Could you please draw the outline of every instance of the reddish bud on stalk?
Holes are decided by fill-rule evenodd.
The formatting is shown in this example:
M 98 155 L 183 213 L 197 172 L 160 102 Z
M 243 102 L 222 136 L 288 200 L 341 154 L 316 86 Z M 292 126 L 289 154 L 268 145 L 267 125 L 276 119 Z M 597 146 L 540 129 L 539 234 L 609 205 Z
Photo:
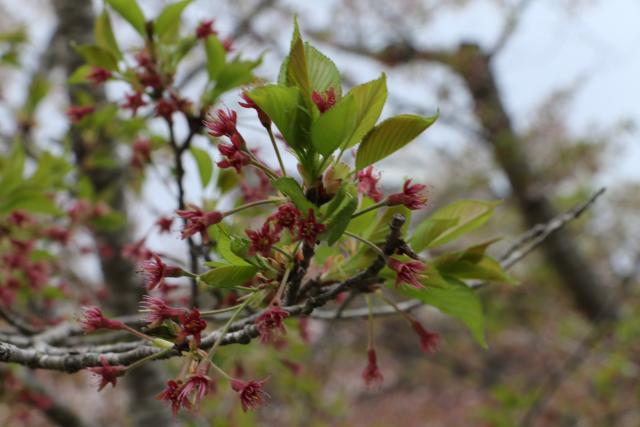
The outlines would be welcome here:
M 199 39 L 206 39 L 209 35 L 213 35 L 217 34 L 213 27 L 214 22 L 213 18 L 208 20 L 202 20 L 196 29 L 196 37 Z
M 325 231 L 326 227 L 325 225 L 317 222 L 315 216 L 313 209 L 309 209 L 308 212 L 307 217 L 303 219 L 299 219 L 297 223 L 297 240 L 303 240 L 309 245 L 315 245 L 318 235 Z
M 239 102 L 239 105 L 245 108 L 250 109 L 255 109 L 259 119 L 261 123 L 265 128 L 269 129 L 271 125 L 271 119 L 267 116 L 265 112 L 261 110 L 255 102 L 249 96 L 247 91 L 243 91 L 241 96 L 244 102 Z
M 102 84 L 112 77 L 111 71 L 98 67 L 93 67 L 87 76 L 87 80 L 96 85 Z
M 399 284 L 404 283 L 411 285 L 411 286 L 420 289 L 424 286 L 419 282 L 418 274 L 425 269 L 425 265 L 419 261 L 410 261 L 405 263 L 390 257 L 387 263 L 390 268 L 397 273 L 396 278 L 395 287 L 399 286 Z
M 209 120 L 205 120 L 204 123 L 205 127 L 209 130 L 209 134 L 215 137 L 219 137 L 226 136 L 231 138 L 237 131 L 236 125 L 237 119 L 237 114 L 235 111 L 227 109 L 228 110 L 219 109 L 216 113 L 217 117 L 209 116 Z
M 365 169 L 358 172 L 357 175 L 358 184 L 357 188 L 359 192 L 366 195 L 376 202 L 380 202 L 383 198 L 383 194 L 377 186 L 380 179 L 380 173 L 374 176 L 373 170 L 373 166 L 369 166 L 369 167 Z
M 438 333 L 427 331 L 417 320 L 413 319 L 411 321 L 411 325 L 414 331 L 419 335 L 421 344 L 421 348 L 423 352 L 428 353 L 432 353 L 436 351 L 439 345 L 440 341 L 440 336 Z
M 179 317 L 181 329 L 177 338 L 178 342 L 183 342 L 188 336 L 192 336 L 196 346 L 199 347 L 201 342 L 201 333 L 207 328 L 207 323 L 201 318 L 200 311 L 196 308 L 192 308 L 189 312 L 182 313 Z
M 256 319 L 255 324 L 260 334 L 260 339 L 262 343 L 267 343 L 273 340 L 274 337 L 278 334 L 285 335 L 286 331 L 283 320 L 289 316 L 289 313 L 276 304 L 272 304 Z
M 72 106 L 67 109 L 66 114 L 67 116 L 73 124 L 78 124 L 85 117 L 89 115 L 95 111 L 95 107 L 91 106 Z
M 101 329 L 122 330 L 125 325 L 120 321 L 110 319 L 106 318 L 98 307 L 84 307 L 83 312 L 79 320 L 85 332 L 92 332 Z
M 277 232 L 271 229 L 270 225 L 267 221 L 261 228 L 260 230 L 253 230 L 247 229 L 245 231 L 251 242 L 248 251 L 248 253 L 251 257 L 257 253 L 265 257 L 271 256 L 272 246 L 279 241 L 279 236 Z
M 169 266 L 162 261 L 158 255 L 153 254 L 151 259 L 146 261 L 142 264 L 142 268 L 145 274 L 146 285 L 148 290 L 152 290 L 158 286 L 163 281 L 165 277 L 179 277 L 183 271 L 180 267 Z
M 186 221 L 181 233 L 181 238 L 185 239 L 195 234 L 200 233 L 203 243 L 208 243 L 209 239 L 207 229 L 210 226 L 221 222 L 224 216 L 220 211 L 214 211 L 206 212 L 195 206 L 190 206 L 189 209 L 176 211 L 177 214 Z
M 121 103 L 121 108 L 131 110 L 133 116 L 136 116 L 138 109 L 148 104 L 143 98 L 143 94 L 140 92 L 135 92 L 132 94 L 125 94 L 126 101 L 122 105 Z
M 110 366 L 105 356 L 100 355 L 100 360 L 103 367 L 99 367 L 87 368 L 94 376 L 98 378 L 99 382 L 98 387 L 98 391 L 101 391 L 107 384 L 111 384 L 115 388 L 117 384 L 117 378 L 124 375 L 126 372 L 126 368 L 123 366 Z
M 141 305 L 141 309 L 148 312 L 146 319 L 150 327 L 156 327 L 162 324 L 166 320 L 178 318 L 186 312 L 186 309 L 171 307 L 161 298 L 145 295 L 143 297 L 143 301 Z
M 367 365 L 362 373 L 362 377 L 367 387 L 379 387 L 383 382 L 384 378 L 377 364 L 377 357 L 375 349 L 371 348 L 367 352 L 368 361 Z
M 237 379 L 233 379 L 231 382 L 232 389 L 239 394 L 240 399 L 243 411 L 254 410 L 263 405 L 269 396 L 263 389 L 265 383 L 267 379 L 257 381 L 257 380 L 244 381 Z
M 317 91 L 313 91 L 312 96 L 312 100 L 322 114 L 335 105 L 336 101 L 336 96 L 334 88 L 330 86 L 323 94 Z
M 427 197 L 423 192 L 426 186 L 421 184 L 411 184 L 411 179 L 407 179 L 404 184 L 402 192 L 390 195 L 387 199 L 387 205 L 390 206 L 403 205 L 412 210 L 417 210 L 422 208 L 426 205 Z

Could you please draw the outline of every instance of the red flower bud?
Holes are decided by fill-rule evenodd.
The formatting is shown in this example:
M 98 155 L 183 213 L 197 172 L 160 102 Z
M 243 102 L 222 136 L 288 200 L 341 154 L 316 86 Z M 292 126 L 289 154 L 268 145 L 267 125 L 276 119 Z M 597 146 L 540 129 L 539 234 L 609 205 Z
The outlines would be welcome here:
M 251 241 L 248 251 L 249 255 L 252 256 L 258 253 L 264 257 L 270 257 L 273 245 L 279 241 L 279 235 L 275 230 L 271 230 L 270 224 L 267 221 L 260 230 L 245 230 L 245 232 Z
M 103 329 L 120 330 L 124 328 L 124 324 L 120 321 L 106 318 L 98 307 L 84 307 L 82 315 L 79 320 L 85 332 L 92 332 L 96 330 Z
M 440 335 L 436 333 L 427 330 L 416 320 L 411 320 L 411 325 L 415 332 L 419 335 L 421 343 L 421 348 L 423 352 L 427 353 L 431 353 L 436 351 L 439 345 L 440 339 Z
M 357 175 L 358 184 L 357 188 L 359 192 L 366 195 L 372 199 L 376 202 L 380 202 L 382 200 L 383 196 L 382 192 L 377 188 L 378 183 L 380 179 L 380 174 L 374 175 L 373 172 L 373 166 L 369 166 L 369 167 L 365 169 L 358 172 Z
M 378 387 L 383 383 L 384 378 L 377 364 L 377 358 L 375 349 L 369 349 L 367 354 L 368 358 L 368 362 L 367 365 L 362 373 L 362 377 L 368 387 Z
M 231 386 L 233 390 L 239 393 L 239 395 L 243 411 L 252 410 L 256 409 L 263 405 L 269 396 L 263 389 L 266 379 L 258 381 L 256 380 L 244 381 L 237 379 L 233 379 L 231 382 Z
M 110 366 L 105 356 L 101 355 L 100 360 L 103 367 L 98 367 L 88 368 L 88 370 L 98 378 L 99 382 L 98 387 L 98 391 L 101 391 L 106 385 L 110 383 L 114 387 L 116 386 L 118 377 L 123 376 L 126 372 L 126 368 L 123 366 Z
M 335 105 L 336 101 L 336 96 L 334 88 L 330 86 L 323 94 L 317 91 L 313 91 L 312 96 L 312 100 L 322 114 Z
M 92 83 L 96 85 L 102 84 L 112 77 L 111 71 L 98 67 L 92 67 L 92 68 L 88 75 L 87 74 L 87 79 Z
M 410 261 L 405 263 L 390 257 L 387 263 L 391 269 L 397 273 L 396 278 L 395 286 L 397 286 L 401 283 L 406 283 L 414 287 L 420 289 L 424 286 L 421 284 L 417 275 L 425 269 L 425 265 L 419 261 Z
M 216 137 L 226 136 L 231 138 L 237 131 L 236 127 L 237 117 L 237 113 L 232 110 L 224 110 L 220 109 L 216 111 L 217 119 L 209 115 L 210 120 L 204 121 L 204 125 L 209 129 L 209 134 Z
M 210 35 L 214 35 L 218 33 L 213 29 L 214 20 L 212 19 L 208 20 L 202 20 L 196 29 L 196 37 L 199 39 L 205 39 Z
M 260 334 L 260 339 L 262 343 L 268 343 L 274 338 L 276 334 L 286 335 L 286 330 L 282 321 L 289 316 L 289 313 L 276 304 L 271 304 L 261 315 L 257 317 L 255 324 Z
M 203 242 L 208 243 L 209 239 L 207 229 L 210 226 L 221 222 L 224 216 L 221 212 L 217 211 L 204 212 L 203 210 L 195 206 L 190 206 L 190 208 L 185 210 L 177 210 L 176 213 L 186 221 L 181 234 L 181 238 L 185 239 L 197 233 L 200 233 Z
M 387 199 L 387 206 L 403 205 L 412 210 L 422 209 L 426 204 L 427 200 L 427 196 L 422 193 L 426 186 L 421 184 L 417 184 L 411 185 L 411 179 L 405 181 L 403 188 L 403 192 L 390 195 Z

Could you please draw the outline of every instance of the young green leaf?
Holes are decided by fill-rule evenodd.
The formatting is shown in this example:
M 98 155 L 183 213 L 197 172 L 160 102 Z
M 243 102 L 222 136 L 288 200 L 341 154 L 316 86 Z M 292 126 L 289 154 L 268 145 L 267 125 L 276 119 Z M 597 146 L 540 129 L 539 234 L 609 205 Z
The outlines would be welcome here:
M 251 83 L 254 79 L 253 70 L 261 64 L 262 60 L 261 57 L 257 60 L 253 61 L 239 60 L 237 59 L 225 64 L 221 71 L 217 76 L 217 81 L 216 90 L 220 93 Z
M 327 230 L 325 234 L 328 244 L 331 245 L 338 241 L 343 234 L 349 224 L 352 215 L 357 208 L 358 203 L 356 198 L 349 193 L 345 193 L 341 203 L 336 209 L 329 210 L 330 214 L 327 220 Z
M 87 78 L 89 74 L 92 70 L 92 66 L 88 64 L 84 64 L 76 69 L 72 74 L 67 80 L 67 83 L 72 84 L 80 84 L 87 83 Z
M 146 32 L 145 25 L 145 18 L 140 8 L 135 0 L 106 0 L 107 3 L 141 35 L 144 36 Z
M 110 51 L 96 45 L 80 45 L 73 48 L 83 57 L 85 61 L 91 65 L 103 68 L 110 71 L 118 71 L 118 63 L 117 59 Z
M 249 95 L 254 102 L 270 117 L 284 137 L 289 146 L 295 149 L 304 147 L 309 137 L 310 118 L 308 112 L 303 105 L 299 89 L 295 87 L 287 87 L 279 85 L 270 85 L 254 89 Z
M 356 156 L 356 169 L 360 170 L 371 164 L 383 159 L 408 144 L 436 121 L 437 116 L 425 117 L 414 115 L 400 115 L 387 119 L 374 128 L 365 136 Z
M 254 265 L 224 265 L 208 271 L 200 275 L 199 278 L 208 285 L 217 288 L 231 288 L 237 286 L 241 286 L 254 277 L 258 270 Z
M 347 96 L 340 101 L 333 107 L 317 118 L 313 123 L 311 127 L 311 141 L 316 151 L 325 156 L 329 155 L 344 143 L 352 134 L 356 124 L 356 118 L 355 101 L 353 97 Z
M 344 146 L 345 150 L 359 143 L 362 139 L 375 125 L 381 113 L 387 98 L 386 75 L 383 73 L 380 78 L 355 87 L 350 90 L 347 96 L 352 96 L 355 101 L 356 121 L 357 125 L 355 129 Z
M 290 199 L 298 209 L 305 213 L 310 209 L 314 209 L 314 206 L 305 196 L 302 189 L 295 179 L 288 177 L 280 177 L 273 184 L 275 188 Z
M 213 162 L 207 151 L 196 147 L 191 147 L 190 151 L 194 158 L 196 162 L 198 169 L 203 189 L 208 185 L 208 184 L 211 179 L 213 171 Z
M 340 99 L 342 94 L 341 79 L 339 71 L 333 61 L 309 44 L 305 42 L 304 44 L 305 56 L 310 83 L 310 89 L 317 91 L 322 93 L 330 88 L 333 88 L 337 98 Z
M 427 271 L 426 278 L 422 282 L 426 288 L 418 289 L 408 287 L 402 288 L 402 292 L 409 297 L 417 299 L 428 305 L 438 308 L 442 312 L 460 320 L 469 330 L 474 339 L 484 348 L 488 348 L 485 335 L 485 321 L 481 302 L 473 290 L 458 280 L 441 276 L 435 271 Z
M 310 107 L 311 84 L 309 78 L 309 73 L 306 60 L 304 45 L 302 39 L 298 38 L 293 43 L 289 58 L 289 61 L 287 71 L 287 81 L 292 85 L 299 88 L 303 97 Z
M 417 228 L 410 242 L 411 246 L 415 251 L 419 252 L 427 248 L 435 247 L 449 242 L 485 224 L 491 217 L 495 208 L 500 202 L 493 202 L 474 200 L 462 200 L 453 203 L 438 210 L 422 222 Z
M 98 46 L 108 51 L 112 54 L 119 60 L 123 57 L 114 35 L 109 15 L 105 9 L 97 18 L 95 26 L 95 39 Z
M 215 35 L 210 35 L 205 39 L 204 46 L 205 44 L 206 62 L 208 75 L 210 80 L 215 81 L 218 77 L 224 68 L 226 53 L 224 47 Z
M 154 33 L 162 40 L 171 39 L 175 37 L 178 31 L 182 14 L 184 10 L 193 0 L 183 0 L 176 3 L 170 4 L 164 8 L 160 14 L 156 19 L 154 23 Z
M 507 274 L 498 262 L 485 254 L 486 250 L 491 244 L 495 243 L 499 239 L 495 239 L 473 246 L 462 251 L 447 253 L 433 259 L 432 264 L 443 276 L 452 277 L 462 280 L 471 279 L 475 280 L 490 281 L 512 284 L 517 284 L 516 280 Z

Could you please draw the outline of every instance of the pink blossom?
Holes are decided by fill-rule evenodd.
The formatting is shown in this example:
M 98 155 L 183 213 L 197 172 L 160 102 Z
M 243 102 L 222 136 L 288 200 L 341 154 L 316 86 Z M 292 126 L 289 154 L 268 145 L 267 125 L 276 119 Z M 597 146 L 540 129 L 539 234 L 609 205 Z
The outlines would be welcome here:
M 242 408 L 245 412 L 250 409 L 254 410 L 263 405 L 269 396 L 263 389 L 264 385 L 267 380 L 256 380 L 244 381 L 237 379 L 231 380 L 231 386 L 233 390 L 239 393 Z

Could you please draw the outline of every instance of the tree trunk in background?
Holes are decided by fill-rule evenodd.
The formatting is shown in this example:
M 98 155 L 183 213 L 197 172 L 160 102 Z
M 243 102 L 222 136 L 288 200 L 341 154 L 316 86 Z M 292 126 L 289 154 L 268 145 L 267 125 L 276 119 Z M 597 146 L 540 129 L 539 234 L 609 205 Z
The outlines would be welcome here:
M 118 315 L 135 313 L 143 290 L 140 281 L 135 272 L 135 266 L 121 255 L 123 246 L 129 242 L 132 235 L 129 223 L 121 228 L 113 231 L 95 233 L 99 244 L 109 245 L 114 251 L 114 256 L 100 259 L 103 276 L 112 296 L 108 302 L 112 311 Z M 94 16 L 91 1 L 63 0 L 54 0 L 53 4 L 58 18 L 58 28 L 50 54 L 54 65 L 63 66 L 68 76 L 79 66 L 83 64 L 82 60 L 70 47 L 71 41 L 80 44 L 92 43 Z M 127 386 L 129 394 L 128 402 L 131 425 L 142 427 L 162 427 L 174 425 L 170 412 L 153 397 L 164 388 L 164 375 L 159 365 L 147 364 L 134 370 L 125 376 L 123 384 Z M 108 154 L 111 158 L 116 158 L 116 142 L 103 137 L 93 148 L 87 148 L 79 135 L 74 135 L 73 146 L 77 163 L 82 171 L 91 181 L 98 194 L 105 193 L 110 195 L 109 204 L 112 209 L 127 215 L 125 195 L 125 175 L 120 168 L 110 168 L 91 166 L 85 160 L 90 153 L 89 149 L 100 150 Z M 84 91 L 91 90 L 95 100 L 104 100 L 104 93 L 93 88 L 82 87 Z M 71 102 L 74 103 L 79 89 L 71 86 L 68 91 Z
M 495 159 L 507 176 L 523 217 L 529 227 L 548 222 L 558 214 L 542 186 L 543 178 L 536 175 L 528 162 L 525 145 L 519 138 L 513 127 L 512 122 L 503 104 L 490 63 L 490 59 L 476 44 L 462 44 L 456 52 L 448 57 L 446 62 L 464 81 L 473 101 L 475 114 L 483 129 L 486 139 L 493 149 Z M 542 244 L 546 256 L 570 291 L 577 305 L 592 321 L 597 322 L 616 319 L 618 310 L 618 302 L 615 296 L 615 288 L 605 284 L 580 251 L 570 230 L 566 227 L 558 230 L 549 236 Z

